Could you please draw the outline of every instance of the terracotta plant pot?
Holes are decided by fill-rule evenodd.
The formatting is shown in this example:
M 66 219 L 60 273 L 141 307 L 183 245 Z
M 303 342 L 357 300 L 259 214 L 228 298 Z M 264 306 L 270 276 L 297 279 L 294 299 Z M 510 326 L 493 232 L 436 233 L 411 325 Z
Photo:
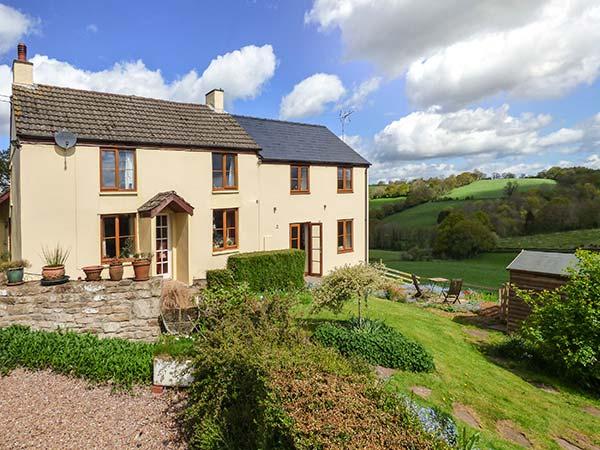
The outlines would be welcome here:
M 42 276 L 44 280 L 58 280 L 64 278 L 65 274 L 65 269 L 63 264 L 58 266 L 46 266 L 42 267 Z
M 24 274 L 24 270 L 23 266 L 18 268 L 10 268 L 6 270 L 7 282 L 8 285 L 16 285 L 24 283 L 23 282 Z
M 99 265 L 94 265 L 96 266 L 87 266 L 82 268 L 82 269 L 86 275 L 86 281 L 99 281 L 101 280 L 101 276 L 103 269 L 103 267 Z
M 111 280 L 114 281 L 121 281 L 123 277 L 123 266 L 122 262 L 118 261 L 120 262 L 111 262 L 109 266 L 109 275 Z
M 150 269 L 150 260 L 134 260 L 132 264 L 134 269 L 134 281 L 145 281 L 149 280 L 150 276 L 149 277 Z

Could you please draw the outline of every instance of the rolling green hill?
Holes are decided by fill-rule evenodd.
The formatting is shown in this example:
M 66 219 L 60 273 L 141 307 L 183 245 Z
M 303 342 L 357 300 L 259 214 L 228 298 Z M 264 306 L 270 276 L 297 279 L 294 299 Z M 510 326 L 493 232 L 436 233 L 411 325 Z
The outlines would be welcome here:
M 385 218 L 382 222 L 387 223 L 396 222 L 407 228 L 416 228 L 431 227 L 436 225 L 439 212 L 443 210 L 463 205 L 469 200 L 453 200 L 451 201 L 429 202 L 409 208 L 399 213 L 394 214 Z
M 369 209 L 372 210 L 376 210 L 382 207 L 387 204 L 390 204 L 398 202 L 403 202 L 405 199 L 405 197 L 398 197 L 394 198 L 384 198 L 370 199 L 369 202 Z
M 587 230 L 578 230 L 534 235 L 499 238 L 498 247 L 504 249 L 556 249 L 571 250 L 582 247 L 595 246 L 600 246 L 600 229 L 591 229 Z
M 454 199 L 463 199 L 466 197 L 473 197 L 477 199 L 502 198 L 503 190 L 507 183 L 512 181 L 518 183 L 520 191 L 524 191 L 545 186 L 552 186 L 556 184 L 554 180 L 538 178 L 533 178 L 529 179 L 508 179 L 478 180 L 468 185 L 453 189 L 447 196 Z

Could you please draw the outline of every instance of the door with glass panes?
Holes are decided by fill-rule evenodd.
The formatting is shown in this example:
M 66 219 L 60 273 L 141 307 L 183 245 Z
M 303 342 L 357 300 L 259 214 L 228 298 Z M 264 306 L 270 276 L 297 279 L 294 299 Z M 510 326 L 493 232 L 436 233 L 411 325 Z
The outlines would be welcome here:
M 157 275 L 161 275 L 165 278 L 170 278 L 172 275 L 172 259 L 170 222 L 168 215 L 156 215 L 156 242 L 155 240 L 156 247 L 155 259 L 156 263 L 156 271 Z

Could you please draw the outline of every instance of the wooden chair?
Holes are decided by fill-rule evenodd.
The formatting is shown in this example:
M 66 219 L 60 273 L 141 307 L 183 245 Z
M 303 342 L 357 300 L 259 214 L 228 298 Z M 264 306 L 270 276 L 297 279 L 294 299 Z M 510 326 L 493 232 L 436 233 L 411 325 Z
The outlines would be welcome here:
M 420 286 L 418 278 L 415 274 L 411 274 L 412 281 L 414 286 L 416 290 L 416 294 L 414 296 L 415 298 L 419 298 L 424 296 L 424 293 Z
M 444 299 L 444 303 L 449 303 L 450 298 L 454 298 L 454 301 L 451 303 L 460 303 L 459 297 L 462 287 L 463 279 L 452 279 L 450 282 L 449 288 L 445 291 L 442 292 Z

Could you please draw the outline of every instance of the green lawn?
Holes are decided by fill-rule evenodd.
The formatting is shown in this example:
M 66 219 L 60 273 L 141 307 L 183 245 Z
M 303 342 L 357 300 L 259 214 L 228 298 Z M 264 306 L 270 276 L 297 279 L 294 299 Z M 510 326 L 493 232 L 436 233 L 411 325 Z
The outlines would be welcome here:
M 492 198 L 502 198 L 504 186 L 509 182 L 517 182 L 519 186 L 518 190 L 523 191 L 544 186 L 550 186 L 557 183 L 553 180 L 538 178 L 530 179 L 508 179 L 478 180 L 468 185 L 456 188 L 450 192 L 447 196 L 456 199 L 462 199 L 468 196 L 472 196 L 477 199 Z
M 372 210 L 376 210 L 382 207 L 387 204 L 390 204 L 398 202 L 403 202 L 405 199 L 405 197 L 398 197 L 394 198 L 384 198 L 370 199 L 369 202 L 369 209 Z
M 596 439 L 595 444 L 600 445 L 599 420 L 582 410 L 587 406 L 600 407 L 600 401 L 591 399 L 582 393 L 573 391 L 560 383 L 539 373 L 511 370 L 488 359 L 480 350 L 473 337 L 465 332 L 473 327 L 464 326 L 439 313 L 410 304 L 395 303 L 378 299 L 370 299 L 367 313 L 369 317 L 382 319 L 389 325 L 423 344 L 433 354 L 436 367 L 435 372 L 428 374 L 397 372 L 389 381 L 388 388 L 407 394 L 411 386 L 423 386 L 433 390 L 427 401 L 416 397 L 419 402 L 437 406 L 448 413 L 452 413 L 453 403 L 458 402 L 470 408 L 479 418 L 481 425 L 481 440 L 477 448 L 510 449 L 522 448 L 501 438 L 496 429 L 497 421 L 508 420 L 523 432 L 532 443 L 534 448 L 555 449 L 561 448 L 554 442 L 553 437 L 571 438 L 575 434 L 585 435 L 589 441 Z M 539 382 L 557 387 L 558 392 L 547 392 L 533 385 L 532 382 Z M 500 339 L 500 334 L 495 331 L 482 339 L 493 340 Z M 341 318 L 354 314 L 354 308 L 346 308 Z M 318 318 L 335 318 L 331 313 L 321 313 Z M 308 316 L 309 305 L 303 308 L 303 315 Z
M 517 253 L 484 253 L 474 258 L 463 260 L 404 261 L 400 260 L 397 252 L 384 250 L 370 250 L 370 261 L 377 261 L 381 260 L 390 268 L 427 277 L 462 278 L 465 284 L 474 287 L 482 286 L 496 289 L 509 279 L 505 267 L 513 260 Z
M 413 228 L 432 227 L 437 225 L 437 218 L 439 213 L 443 210 L 465 205 L 467 201 L 461 200 L 430 202 L 415 206 L 387 217 L 382 221 L 385 223 L 395 222 L 407 228 Z
M 600 246 L 600 229 L 590 229 L 588 230 L 580 230 L 523 236 L 500 238 L 498 244 L 498 248 L 531 249 L 569 249 L 569 250 L 592 245 Z

